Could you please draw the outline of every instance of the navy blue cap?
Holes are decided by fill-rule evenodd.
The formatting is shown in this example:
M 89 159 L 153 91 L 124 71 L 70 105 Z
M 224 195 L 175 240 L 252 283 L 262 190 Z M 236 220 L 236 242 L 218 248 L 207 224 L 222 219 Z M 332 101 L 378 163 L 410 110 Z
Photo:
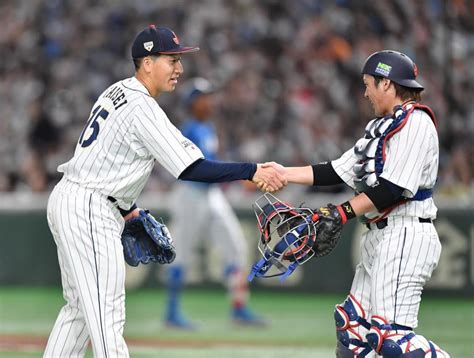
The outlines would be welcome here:
M 171 29 L 164 27 L 158 27 L 154 25 L 150 25 L 145 29 L 137 34 L 131 49 L 132 58 L 142 58 L 150 55 L 163 54 L 178 54 L 198 51 L 199 47 L 182 46 L 177 36 Z

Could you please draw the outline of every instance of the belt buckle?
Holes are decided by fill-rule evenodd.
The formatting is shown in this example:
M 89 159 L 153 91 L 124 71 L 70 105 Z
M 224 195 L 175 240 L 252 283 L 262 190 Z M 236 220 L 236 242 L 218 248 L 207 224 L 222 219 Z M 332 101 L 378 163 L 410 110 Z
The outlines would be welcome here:
M 379 229 L 383 229 L 388 225 L 388 221 L 386 217 L 385 219 L 379 221 L 375 223 L 376 227 Z
M 368 229 L 371 230 L 377 228 L 377 229 L 381 229 L 385 228 L 388 224 L 388 222 L 387 218 L 386 218 L 377 222 L 367 223 L 365 224 Z

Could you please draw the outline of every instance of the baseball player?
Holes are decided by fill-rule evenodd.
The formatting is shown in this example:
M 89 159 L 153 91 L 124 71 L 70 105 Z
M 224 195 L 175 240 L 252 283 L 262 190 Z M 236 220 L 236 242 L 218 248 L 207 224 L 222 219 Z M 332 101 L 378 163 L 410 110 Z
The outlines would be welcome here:
M 204 158 L 200 149 L 174 126 L 154 98 L 165 92 L 170 92 L 174 90 L 182 73 L 181 54 L 197 51 L 198 47 L 188 47 L 181 45 L 175 33 L 168 28 L 151 25 L 136 35 L 131 52 L 136 71 L 134 76 L 113 84 L 102 93 L 93 106 L 88 120 L 80 136 L 72 159 L 58 168 L 64 176 L 54 189 L 49 199 L 47 213 L 48 223 L 57 246 L 64 296 L 66 303 L 60 312 L 51 333 L 44 353 L 44 357 L 72 357 L 83 356 L 90 341 L 95 357 L 128 357 L 129 353 L 123 337 L 125 317 L 125 267 L 121 236 L 125 221 L 137 215 L 139 211 L 135 203 L 147 180 L 156 160 L 175 177 L 182 180 L 213 182 L 236 180 L 263 180 L 276 191 L 285 183 L 277 173 L 252 163 L 234 163 L 218 162 Z
M 243 273 L 247 263 L 247 244 L 237 217 L 217 184 L 191 182 L 175 186 L 171 210 L 172 221 L 170 226 L 178 254 L 168 273 L 168 296 L 165 319 L 166 324 L 175 328 L 188 329 L 196 328 L 182 313 L 180 305 L 180 299 L 186 272 L 200 242 L 204 239 L 210 239 L 214 245 L 218 248 L 225 266 L 224 275 L 232 305 L 232 318 L 236 323 L 252 325 L 261 325 L 265 322 L 253 313 L 247 305 L 248 296 L 248 286 Z M 214 126 L 209 120 L 214 108 L 212 94 L 215 90 L 205 78 L 194 78 L 185 94 L 184 101 L 191 115 L 183 124 L 181 130 L 183 134 L 200 148 L 206 158 L 211 159 L 217 159 L 218 140 Z
M 418 322 L 417 317 L 423 288 L 437 265 L 441 251 L 441 245 L 433 223 L 437 210 L 431 194 L 437 178 L 439 154 L 437 127 L 435 116 L 431 109 L 418 103 L 424 87 L 416 80 L 418 70 L 414 62 L 405 54 L 394 51 L 379 51 L 367 58 L 362 70 L 366 97 L 373 107 L 376 117 L 368 123 L 361 139 L 338 159 L 329 162 L 306 167 L 280 168 L 290 182 L 312 185 L 330 185 L 345 183 L 357 192 L 357 196 L 338 206 L 330 205 L 319 209 L 319 213 L 332 219 L 336 226 L 342 227 L 345 222 L 357 216 L 365 223 L 368 229 L 361 238 L 361 261 L 357 266 L 350 293 L 343 303 L 336 305 L 335 316 L 337 335 L 337 357 L 449 357 L 437 345 L 414 332 Z

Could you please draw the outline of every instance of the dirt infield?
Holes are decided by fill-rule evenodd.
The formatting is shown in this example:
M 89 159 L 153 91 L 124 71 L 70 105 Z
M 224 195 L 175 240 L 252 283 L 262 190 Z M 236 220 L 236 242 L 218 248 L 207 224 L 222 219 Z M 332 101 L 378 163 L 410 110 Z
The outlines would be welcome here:
M 244 346 L 249 347 L 263 347 L 269 344 L 267 342 L 263 343 L 231 340 L 207 341 L 205 340 L 179 339 L 143 339 L 129 338 L 125 337 L 128 346 L 132 348 L 205 348 L 228 347 L 240 347 Z M 38 351 L 42 350 L 46 345 L 48 337 L 44 336 L 22 335 L 0 335 L 0 352 L 20 352 L 33 350 Z M 283 344 L 276 344 L 282 347 L 288 346 Z

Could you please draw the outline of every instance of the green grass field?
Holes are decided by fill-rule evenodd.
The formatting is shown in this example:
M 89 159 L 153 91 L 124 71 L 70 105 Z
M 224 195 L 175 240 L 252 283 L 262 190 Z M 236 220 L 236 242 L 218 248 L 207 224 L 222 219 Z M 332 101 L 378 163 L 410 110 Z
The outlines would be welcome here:
M 184 309 L 199 325 L 199 330 L 191 332 L 169 330 L 161 323 L 165 297 L 162 289 L 127 292 L 127 317 L 125 333 L 132 357 L 228 358 L 333 357 L 335 338 L 333 318 L 333 305 L 343 300 L 345 296 L 325 295 L 295 294 L 288 290 L 276 293 L 254 293 L 251 302 L 252 307 L 271 321 L 266 328 L 246 328 L 233 325 L 229 318 L 229 309 L 224 290 L 209 291 L 189 289 L 184 297 Z M 58 288 L 0 288 L 0 357 L 40 357 L 43 347 L 63 300 Z M 448 351 L 455 358 L 474 357 L 474 306 L 469 299 L 444 299 L 425 297 L 420 312 L 420 323 L 417 332 L 433 340 Z M 93 357 L 90 351 L 86 357 Z M 19 340 L 23 343 L 13 345 Z

